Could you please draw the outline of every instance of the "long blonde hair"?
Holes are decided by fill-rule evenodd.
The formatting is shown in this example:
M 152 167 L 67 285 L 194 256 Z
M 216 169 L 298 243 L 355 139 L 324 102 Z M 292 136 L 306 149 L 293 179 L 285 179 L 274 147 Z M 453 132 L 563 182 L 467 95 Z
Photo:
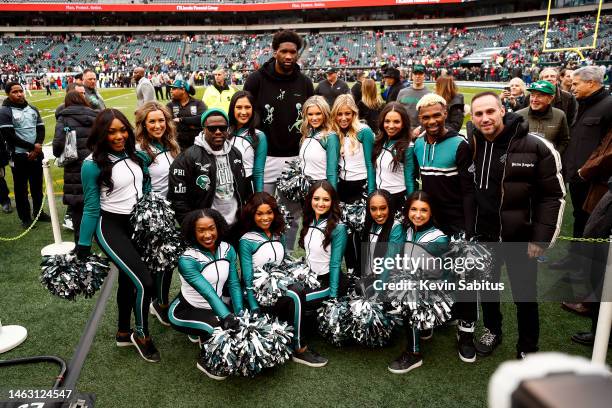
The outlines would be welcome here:
M 363 81 L 361 89 L 362 91 L 362 102 L 370 109 L 376 110 L 382 107 L 384 103 L 380 95 L 377 90 L 376 82 L 369 78 Z
M 357 134 L 365 125 L 360 122 L 358 108 L 351 94 L 342 94 L 337 97 L 334 103 L 331 111 L 332 123 L 332 130 L 339 136 L 341 148 L 340 150 L 343 155 L 345 151 L 344 140 L 344 136 L 348 136 L 350 143 L 349 150 L 351 154 L 357 150 L 358 144 Z M 340 109 L 345 107 L 348 107 L 353 113 L 353 118 L 351 123 L 346 131 L 343 131 L 337 123 L 336 118 Z
M 302 135 L 301 144 L 309 134 L 312 128 L 308 122 L 307 115 L 308 109 L 312 107 L 316 107 L 323 113 L 323 122 L 320 129 L 322 139 L 324 139 L 331 130 L 331 114 L 329 105 L 324 97 L 319 95 L 315 95 L 305 100 L 302 110 L 302 117 L 303 119 L 300 127 L 300 131 Z
M 160 141 L 163 147 L 167 148 L 174 159 L 180 152 L 180 148 L 176 140 L 177 136 L 176 128 L 171 115 L 166 107 L 156 101 L 152 101 L 144 104 L 135 112 L 135 116 L 136 132 L 135 131 L 136 140 L 139 144 L 141 149 L 149 156 L 152 161 L 156 156 L 151 147 L 151 140 L 146 129 L 145 123 L 148 116 L 151 112 L 160 111 L 163 113 L 166 124 L 166 131 L 162 136 Z

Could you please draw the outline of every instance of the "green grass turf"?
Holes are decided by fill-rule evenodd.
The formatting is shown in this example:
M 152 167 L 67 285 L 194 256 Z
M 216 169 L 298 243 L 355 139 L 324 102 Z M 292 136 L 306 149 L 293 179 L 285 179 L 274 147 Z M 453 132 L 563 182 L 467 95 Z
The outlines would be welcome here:
M 184 335 L 162 326 L 154 318 L 150 319 L 151 332 L 162 355 L 162 362 L 158 364 L 145 363 L 132 348 L 117 349 L 114 344 L 116 317 L 116 304 L 114 294 L 110 299 L 78 384 L 79 391 L 95 393 L 99 407 L 151 406 L 155 407 L 222 406 L 285 406 L 291 404 L 299 406 L 482 407 L 486 405 L 487 382 L 500 363 L 514 358 L 514 344 L 517 336 L 514 304 L 504 303 L 504 342 L 491 357 L 478 359 L 473 365 L 460 362 L 455 351 L 454 329 L 446 328 L 436 329 L 433 341 L 423 342 L 424 366 L 401 377 L 386 371 L 387 364 L 400 354 L 406 342 L 400 332 L 388 348 L 372 350 L 357 346 L 337 349 L 313 334 L 310 339 L 310 345 L 330 360 L 328 367 L 315 369 L 293 363 L 266 372 L 254 379 L 232 378 L 220 383 L 210 380 L 194 367 L 198 350 Z M 29 332 L 29 339 L 18 348 L 1 356 L 5 359 L 35 355 L 51 354 L 70 360 L 96 299 L 80 299 L 74 303 L 51 296 L 38 282 L 41 247 L 53 242 L 50 224 L 40 224 L 21 240 L 0 243 L 0 317 L 5 325 L 18 324 L 25 326 Z M 589 321 L 562 311 L 557 302 L 541 303 L 541 351 L 556 351 L 589 357 L 592 349 L 571 343 L 568 338 L 574 332 L 589 329 Z M 51 386 L 57 373 L 56 367 L 49 364 L 0 368 L 0 400 L 6 397 L 6 390 L 21 388 L 47 388 Z M 101 90 L 109 106 L 118 107 L 131 118 L 135 107 L 134 90 Z M 15 213 L 0 216 L 0 237 L 16 236 L 22 232 Z M 47 100 L 43 92 L 38 92 L 29 100 L 42 110 L 43 116 L 50 115 L 61 100 L 61 95 Z M 56 193 L 61 193 L 62 169 L 53 168 L 53 176 Z M 571 225 L 571 208 L 568 204 L 564 219 L 563 234 L 569 234 Z M 48 142 L 52 139 L 54 119 L 50 116 L 45 119 Z M 479 89 L 465 88 L 466 104 Z M 174 274 L 171 297 L 178 292 L 178 273 Z M 550 257 L 560 256 L 565 250 L 560 247 L 551 251 Z M 59 194 L 56 199 L 61 217 L 64 211 Z M 71 233 L 63 230 L 64 240 L 71 240 Z M 8 170 L 9 187 L 13 190 Z

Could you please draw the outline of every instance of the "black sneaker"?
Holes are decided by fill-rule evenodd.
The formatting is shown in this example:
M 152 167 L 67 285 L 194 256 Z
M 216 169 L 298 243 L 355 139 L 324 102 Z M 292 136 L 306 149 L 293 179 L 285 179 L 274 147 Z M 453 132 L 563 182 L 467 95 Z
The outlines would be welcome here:
M 133 346 L 133 344 L 131 340 L 131 336 L 133 332 L 131 328 L 127 334 L 123 334 L 119 332 L 117 332 L 116 337 L 116 343 L 117 347 L 128 347 Z
M 164 308 L 161 307 L 157 301 L 152 301 L 150 305 L 150 314 L 154 315 L 162 325 L 169 327 L 171 326 L 170 322 L 168 318 L 168 307 Z
M 502 342 L 502 335 L 492 333 L 489 329 L 485 328 L 484 332 L 478 341 L 476 342 L 475 347 L 477 354 L 484 357 L 489 356 Z
M 420 334 L 419 335 L 421 340 L 430 340 L 433 336 L 433 327 L 432 329 L 422 330 L 420 330 Z
M 321 356 L 316 352 L 312 350 L 308 349 L 301 353 L 294 352 L 292 359 L 294 362 L 306 365 L 312 367 L 322 367 L 329 363 L 327 359 Z
M 9 201 L 3 204 L 2 205 L 2 211 L 7 214 L 13 212 L 10 200 Z
M 138 351 L 142 358 L 146 361 L 155 363 L 160 361 L 160 354 L 153 343 L 150 337 L 146 340 L 144 344 L 141 344 L 137 339 L 133 332 L 131 335 L 131 341 L 136 347 Z
M 22 228 L 27 229 L 32 225 L 33 221 L 34 220 L 28 219 L 30 220 L 22 220 L 21 223 Z M 33 225 L 31 229 L 36 228 L 36 225 Z
M 45 212 L 41 212 L 41 213 L 38 218 L 38 221 L 41 222 L 51 222 L 51 217 L 47 214 Z
M 206 367 L 206 365 L 202 357 L 201 356 L 196 364 L 196 367 L 201 371 L 205 373 L 209 378 L 219 381 L 225 380 L 227 377 L 226 375 L 222 375 L 214 373 L 210 368 Z
M 474 345 L 473 332 L 467 332 L 459 330 L 457 334 L 457 346 L 459 357 L 463 362 L 471 363 L 475 362 L 476 358 L 476 350 Z
M 388 369 L 391 373 L 398 374 L 403 374 L 421 366 L 423 362 L 422 355 L 408 352 L 404 352 L 401 356 L 389 364 Z

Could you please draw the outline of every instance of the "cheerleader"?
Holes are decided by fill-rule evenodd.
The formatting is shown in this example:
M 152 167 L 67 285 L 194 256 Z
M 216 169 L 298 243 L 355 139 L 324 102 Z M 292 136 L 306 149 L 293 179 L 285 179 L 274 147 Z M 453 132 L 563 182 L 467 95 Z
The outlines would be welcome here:
M 358 109 L 351 95 L 345 94 L 337 97 L 332 108 L 332 128 L 339 138 L 340 142 L 340 172 L 338 186 L 338 193 L 340 201 L 350 204 L 363 198 L 375 189 L 376 182 L 372 159 L 374 140 L 374 134 L 368 126 L 360 122 L 358 118 Z M 360 262 L 359 258 L 360 252 L 358 234 L 349 231 L 348 243 L 345 256 L 347 268 L 358 271 L 360 267 Z
M 321 287 L 315 290 L 307 290 L 306 302 L 319 301 L 313 304 L 319 305 L 321 299 L 328 297 L 335 298 L 346 291 L 346 283 L 341 270 L 342 258 L 345 250 L 347 239 L 347 233 L 345 225 L 340 223 L 340 209 L 337 193 L 328 181 L 318 181 L 312 185 L 305 199 L 303 214 L 302 227 L 299 238 L 299 246 L 305 249 L 305 261 L 309 268 L 317 273 Z
M 233 247 L 223 240 L 228 231 L 228 226 L 223 216 L 217 210 L 206 208 L 188 213 L 184 219 L 181 228 L 182 235 L 189 247 L 180 258 L 178 268 L 180 274 L 181 288 L 180 292 L 170 306 L 168 317 L 173 328 L 186 334 L 199 336 L 200 342 L 211 335 L 215 327 L 219 326 L 226 330 L 239 328 L 239 320 L 234 316 L 242 311 L 242 293 L 237 268 L 237 256 Z M 212 379 L 222 380 L 227 378 L 214 372 L 205 362 L 203 351 L 201 351 L 196 367 Z M 222 300 L 222 292 L 226 282 L 229 289 L 234 315 Z
M 376 178 L 376 188 L 390 191 L 392 204 L 395 209 L 400 209 L 408 195 L 414 191 L 414 164 L 413 147 L 411 143 L 409 117 L 403 105 L 397 102 L 389 102 L 379 116 L 379 132 L 375 142 L 373 156 Z
M 331 114 L 332 118 L 332 129 L 338 135 L 340 143 L 340 179 L 338 183 L 338 192 L 340 200 L 346 203 L 351 203 L 360 199 L 375 189 L 375 175 L 372 163 L 372 155 L 374 143 L 374 134 L 368 126 L 359 122 L 358 109 L 350 94 L 344 94 L 337 97 L 333 105 Z
M 304 345 L 302 333 L 303 308 L 305 301 L 305 293 L 303 289 L 293 285 L 289 287 L 285 295 L 278 299 L 274 306 L 267 307 L 258 305 L 253 289 L 253 278 L 254 270 L 268 263 L 280 264 L 285 257 L 286 252 L 284 230 L 285 232 L 285 224 L 276 201 L 269 193 L 261 192 L 253 195 L 242 210 L 241 224 L 246 232 L 240 239 L 239 248 L 241 271 L 246 289 L 247 301 L 251 310 L 256 313 L 262 312 L 278 316 L 282 320 L 292 323 L 294 328 L 294 350 L 293 361 L 313 367 L 324 367 L 328 360 Z
M 169 111 L 160 103 L 154 101 L 146 103 L 136 111 L 135 118 L 137 153 L 148 168 L 151 179 L 152 191 L 165 198 L 168 190 L 168 176 L 170 166 L 180 151 L 176 138 L 176 129 Z M 155 298 L 152 302 L 149 310 L 159 321 L 163 326 L 170 326 L 168 319 L 169 291 L 172 279 L 172 269 L 156 275 L 155 288 Z
M 267 153 L 267 142 L 266 135 L 255 127 L 259 126 L 259 117 L 257 113 L 254 109 L 255 101 L 251 93 L 247 91 L 238 91 L 233 95 L 229 106 L 230 144 L 238 149 L 242 155 L 243 162 L 245 171 L 245 175 L 252 185 L 254 193 L 263 191 L 264 171 Z
M 309 98 L 304 104 L 302 113 L 305 120 L 302 121 L 301 128 L 302 137 L 300 145 L 299 157 L 303 166 L 304 173 L 315 181 L 324 180 L 328 180 L 333 187 L 337 189 L 338 173 L 338 163 L 340 146 L 338 136 L 331 130 L 330 109 L 328 104 L 324 97 L 317 95 Z
M 374 259 L 394 258 L 401 250 L 404 242 L 405 234 L 402 223 L 394 219 L 395 210 L 401 210 L 401 207 L 397 208 L 393 206 L 392 195 L 386 190 L 377 189 L 368 196 L 366 203 L 366 218 L 364 226 L 364 231 L 363 242 L 369 242 L 367 258 L 368 263 L 366 264 L 367 270 L 363 277 L 370 277 L 367 281 L 372 281 L 375 279 L 380 279 L 386 281 L 388 273 L 387 269 L 381 273 L 376 273 L 375 263 Z
M 406 231 L 405 240 L 406 243 L 417 244 L 425 249 L 431 255 L 438 256 L 442 254 L 448 245 L 449 239 L 444 233 L 434 226 L 431 210 L 431 201 L 428 195 L 424 192 L 419 190 L 414 192 L 407 200 L 404 209 L 404 227 Z M 395 360 L 389 364 L 388 370 L 395 374 L 403 374 L 421 366 L 423 361 L 420 346 L 420 338 L 426 340 L 431 338 L 433 334 L 433 330 L 420 331 L 413 326 L 405 324 L 408 330 L 407 341 L 407 349 Z M 411 256 L 411 253 L 405 253 L 405 255 Z
M 81 173 L 84 195 L 84 211 L 81 225 L 79 242 L 76 249 L 77 256 L 82 259 L 90 253 L 92 238 L 95 231 L 100 247 L 115 264 L 119 270 L 117 297 L 118 309 L 118 331 L 116 337 L 116 345 L 121 347 L 134 345 L 142 358 L 149 362 L 160 362 L 160 355 L 149 334 L 148 321 L 149 307 L 154 290 L 154 278 L 141 259 L 138 250 L 131 241 L 133 230 L 129 219 L 132 209 L 142 195 L 150 189 L 147 167 L 136 153 L 134 133 L 128 119 L 117 109 L 104 109 L 97 116 L 87 143 L 88 147 L 92 152 L 83 163 Z M 134 332 L 130 327 L 132 309 L 134 311 L 135 323 Z

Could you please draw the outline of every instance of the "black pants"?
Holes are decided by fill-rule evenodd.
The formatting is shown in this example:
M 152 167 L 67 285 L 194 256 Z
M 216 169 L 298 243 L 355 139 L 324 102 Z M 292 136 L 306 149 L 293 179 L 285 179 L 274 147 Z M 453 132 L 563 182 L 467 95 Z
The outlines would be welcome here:
M 340 179 L 338 182 L 338 193 L 340 201 L 349 204 L 353 203 L 365 197 L 367 189 L 367 180 L 347 181 Z M 361 266 L 361 254 L 360 233 L 349 228 L 348 231 L 348 237 L 345 252 L 345 262 L 348 269 L 352 269 L 355 273 L 360 274 Z
M 167 100 L 170 100 L 171 98 L 171 87 L 168 85 L 166 85 L 165 90 L 165 95 Z
M 154 290 L 154 279 L 131 240 L 133 228 L 129 220 L 130 214 L 115 214 L 102 211 L 100 217 L 97 230 L 97 236 L 99 244 L 108 257 L 113 261 L 120 271 L 118 282 L 117 298 L 118 312 L 118 330 L 124 332 L 129 331 L 132 311 L 134 311 L 135 321 L 135 332 L 138 337 L 149 336 L 148 323 L 149 307 Z
M 582 209 L 588 193 L 589 187 L 589 183 L 583 182 L 570 182 L 569 185 L 570 194 L 572 202 L 574 222 L 573 227 L 573 237 L 582 237 L 583 235 L 586 224 L 590 214 Z
M 494 262 L 491 282 L 500 282 L 501 266 L 505 263 L 516 308 L 518 328 L 518 341 L 516 346 L 517 352 L 538 352 L 539 328 L 539 315 L 537 299 L 537 263 L 535 259 L 527 257 L 527 243 L 509 243 L 496 245 L 494 249 Z M 500 309 L 500 291 L 481 291 L 482 300 L 483 322 L 485 327 L 495 334 L 502 334 L 502 315 Z
M 3 165 L 1 168 L 0 166 L 0 205 L 4 205 L 5 204 L 10 203 L 9 192 L 8 186 L 5 179 L 5 169 Z
M 302 348 L 306 343 L 304 333 L 306 331 L 302 324 L 305 304 L 306 306 L 306 294 L 305 290 L 297 285 L 290 285 L 285 295 L 278 299 L 276 303 L 272 306 L 260 306 L 260 312 L 275 316 L 293 326 L 294 330 L 293 344 L 295 349 Z
M 391 204 L 390 202 L 392 212 L 389 214 L 392 218 L 395 214 L 395 213 L 399 211 L 403 213 L 403 209 L 404 205 L 406 202 L 406 191 L 402 191 L 402 192 L 391 194 Z
M 169 309 L 168 316 L 172 327 L 178 331 L 191 335 L 194 335 L 206 338 L 213 332 L 214 328 L 220 326 L 220 319 L 215 315 L 214 310 L 195 307 L 187 302 L 180 293 L 172 303 Z
M 42 186 L 43 182 L 42 161 L 42 155 L 39 155 L 37 159 L 33 160 L 28 160 L 26 154 L 15 154 L 13 159 L 14 163 L 12 170 L 14 186 L 15 200 L 18 215 L 22 222 L 31 222 L 32 214 L 37 214 L 42 204 L 43 197 Z M 28 198 L 28 184 L 32 202 L 33 208 L 31 208 Z
M 71 217 L 73 225 L 74 242 L 78 244 L 80 232 L 80 227 L 82 219 L 83 213 L 83 204 L 78 205 L 74 205 L 68 206 L 67 214 L 69 213 Z
M 156 99 L 159 100 L 163 100 L 164 98 L 164 94 L 163 90 L 161 86 L 158 86 L 154 87 L 155 91 Z
M 330 277 L 329 273 L 324 275 L 319 276 L 318 279 L 321 285 L 316 289 L 306 289 L 306 301 L 308 310 L 315 310 L 322 306 L 323 302 L 330 298 Z M 337 295 L 340 297 L 346 295 L 348 288 L 348 280 L 345 274 L 340 273 L 339 280 L 338 291 Z

